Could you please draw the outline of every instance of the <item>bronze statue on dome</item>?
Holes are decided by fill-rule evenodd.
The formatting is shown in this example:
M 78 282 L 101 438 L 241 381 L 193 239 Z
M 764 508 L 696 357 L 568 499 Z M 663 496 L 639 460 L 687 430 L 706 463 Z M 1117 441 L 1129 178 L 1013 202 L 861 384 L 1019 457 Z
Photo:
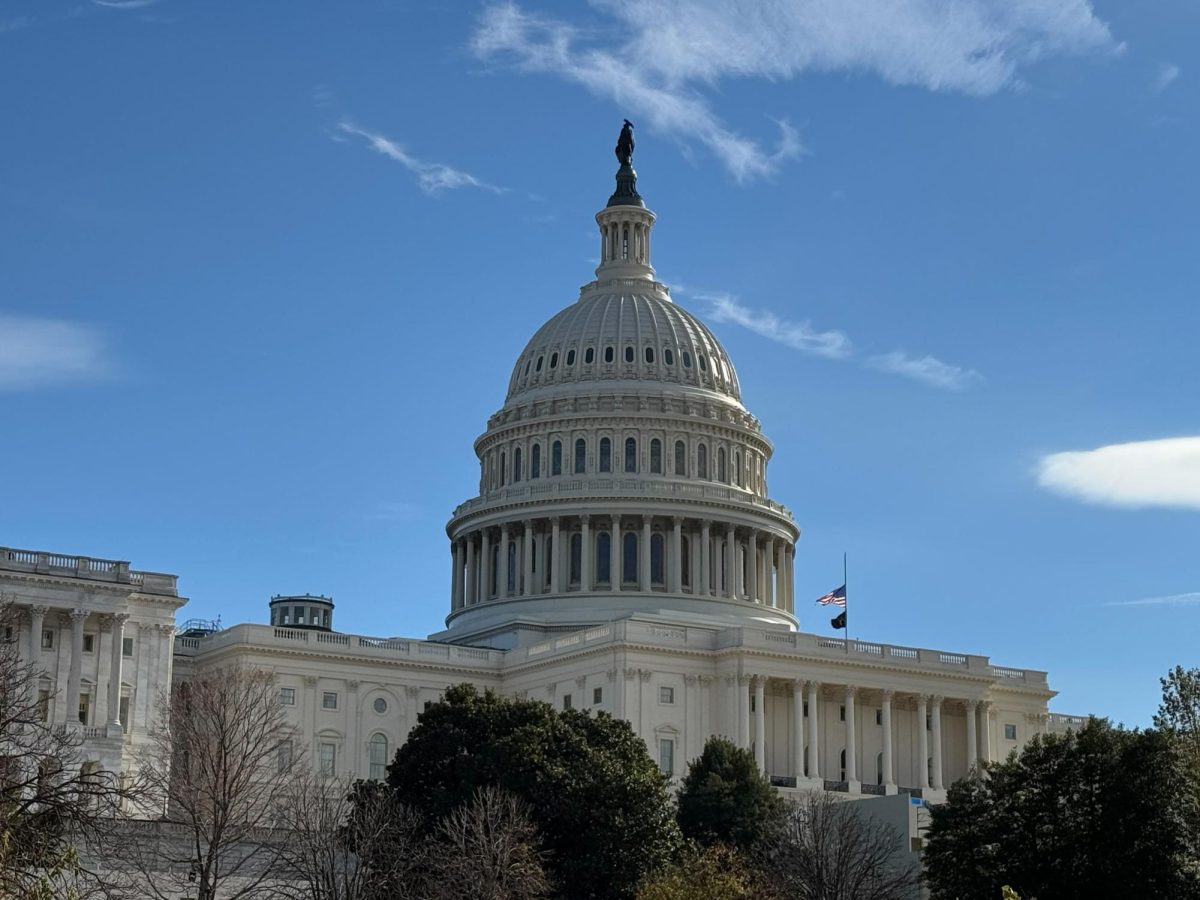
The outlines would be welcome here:
M 635 145 L 633 135 L 633 125 L 628 119 L 624 119 L 624 124 L 619 136 L 615 149 L 615 153 L 618 160 L 622 166 L 630 165 Z

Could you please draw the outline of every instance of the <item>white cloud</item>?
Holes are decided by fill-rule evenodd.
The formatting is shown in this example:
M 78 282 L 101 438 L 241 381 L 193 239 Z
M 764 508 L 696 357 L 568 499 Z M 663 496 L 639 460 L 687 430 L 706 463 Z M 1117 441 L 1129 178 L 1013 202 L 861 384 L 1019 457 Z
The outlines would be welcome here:
M 1171 63 L 1160 63 L 1156 71 L 1153 86 L 1154 93 L 1160 93 L 1164 91 L 1176 81 L 1182 73 L 1181 69 L 1178 65 Z
M 1042 457 L 1037 468 L 1038 485 L 1053 492 L 1088 503 L 1121 507 L 1169 507 L 1200 510 L 1200 437 L 1180 437 L 1103 446 L 1093 450 L 1061 452 Z
M 399 144 L 382 135 L 361 129 L 349 123 L 343 122 L 338 126 L 341 131 L 365 139 L 374 150 L 401 164 L 416 176 L 421 190 L 430 195 L 435 195 L 444 190 L 468 187 L 483 189 L 499 194 L 506 190 L 483 181 L 470 174 L 441 163 L 427 162 L 412 156 Z
M 632 116 L 645 118 L 655 130 L 707 146 L 740 182 L 769 175 L 782 163 L 803 151 L 795 130 L 782 122 L 780 139 L 773 151 L 725 127 L 702 92 L 726 78 L 790 79 L 809 71 L 871 73 L 890 83 L 984 96 L 1021 83 L 1020 68 L 1047 56 L 1119 51 L 1106 25 L 1096 17 L 1089 0 L 895 0 L 668 0 L 593 0 L 593 6 L 616 21 L 616 26 L 587 33 L 562 21 L 527 12 L 511 2 L 486 8 L 471 43 L 480 59 L 508 61 L 522 71 L 552 74 L 579 83 L 594 94 L 610 99 Z
M 1113 601 L 1101 605 L 1117 607 L 1138 606 L 1183 606 L 1200 604 L 1200 591 L 1180 594 L 1121 601 Z
M 845 334 L 837 330 L 821 331 L 816 329 L 808 322 L 788 322 L 765 310 L 751 310 L 739 304 L 734 296 L 727 294 L 697 294 L 697 298 L 710 303 L 709 317 L 715 322 L 736 324 L 764 337 L 803 352 L 832 359 L 841 359 L 849 356 L 852 351 L 851 342 Z
M 91 0 L 96 5 L 116 9 L 138 9 L 150 6 L 156 4 L 160 0 Z
M 930 355 L 919 357 L 912 357 L 902 351 L 896 350 L 888 353 L 871 357 L 865 362 L 868 367 L 914 379 L 935 387 L 959 391 L 963 390 L 982 378 L 977 371 L 948 364 Z
M 100 335 L 88 327 L 77 323 L 40 318 L 0 315 L 0 391 L 28 390 L 68 382 L 98 379 L 111 374 L 112 367 L 105 344 Z

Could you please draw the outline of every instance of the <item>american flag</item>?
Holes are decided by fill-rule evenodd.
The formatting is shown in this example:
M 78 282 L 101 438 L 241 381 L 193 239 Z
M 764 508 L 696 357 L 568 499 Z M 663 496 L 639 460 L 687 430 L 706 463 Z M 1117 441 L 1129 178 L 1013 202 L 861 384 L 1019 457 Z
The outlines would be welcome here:
M 820 605 L 834 605 L 844 608 L 846 607 L 846 586 L 844 583 L 842 586 L 824 595 L 816 600 L 816 603 Z

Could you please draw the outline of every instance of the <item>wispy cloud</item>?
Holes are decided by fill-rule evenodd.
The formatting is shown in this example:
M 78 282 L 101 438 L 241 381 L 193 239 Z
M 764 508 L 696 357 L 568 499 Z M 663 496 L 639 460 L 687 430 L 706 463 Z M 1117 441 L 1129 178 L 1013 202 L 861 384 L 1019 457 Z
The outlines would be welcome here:
M 320 107 L 326 107 L 330 105 L 335 98 L 334 91 L 326 85 L 322 84 L 318 84 L 311 91 L 310 96 L 315 106 Z
M 20 30 L 28 27 L 32 24 L 32 20 L 26 16 L 21 16 L 8 19 L 0 20 L 0 34 Z
M 160 0 L 91 0 L 94 5 L 100 6 L 108 8 L 130 10 L 143 8 L 157 4 Z
M 70 382 L 87 381 L 110 376 L 114 368 L 104 341 L 96 331 L 82 324 L 50 319 L 5 315 L 0 315 L 0 391 L 28 390 Z
M 1180 66 L 1172 63 L 1163 62 L 1159 64 L 1156 70 L 1152 88 L 1154 93 L 1161 93 L 1178 80 L 1182 73 Z
M 810 72 L 872 73 L 890 83 L 984 96 L 1021 84 L 1020 69 L 1046 56 L 1119 51 L 1107 26 L 1096 17 L 1089 0 L 960 0 L 908 0 L 898 3 L 857 0 L 817 3 L 765 3 L 760 0 L 596 0 L 594 8 L 615 20 L 615 25 L 586 32 L 564 21 L 530 12 L 509 1 L 486 8 L 470 43 L 482 60 L 508 63 L 525 72 L 551 74 L 575 82 L 648 122 L 652 128 L 686 142 L 699 141 L 721 160 L 739 182 L 767 176 L 804 149 L 795 130 L 784 121 L 773 149 L 724 125 L 706 95 L 723 79 L 756 77 L 780 82 Z
M 367 520 L 378 521 L 409 521 L 421 514 L 422 508 L 417 504 L 406 501 L 379 501 L 372 512 L 367 515 Z
M 1038 463 L 1036 477 L 1040 486 L 1057 494 L 1092 504 L 1129 508 L 1162 507 L 1200 510 L 1200 437 L 1180 437 L 1103 446 L 1092 450 L 1060 452 L 1045 456 Z
M 445 164 L 425 161 L 417 158 L 408 153 L 403 146 L 380 134 L 367 131 L 347 122 L 342 122 L 337 127 L 344 133 L 362 138 L 377 152 L 399 163 L 415 175 L 420 189 L 429 195 L 436 195 L 442 191 L 468 187 L 486 190 L 498 194 L 505 193 L 506 189 L 492 185 L 468 173 Z
M 1163 606 L 1177 606 L 1200 605 L 1200 591 L 1180 594 L 1120 601 L 1112 601 L 1100 605 L 1112 607 Z
M 864 364 L 871 368 L 913 379 L 935 387 L 958 391 L 964 390 L 982 377 L 977 371 L 949 364 L 929 355 L 914 357 L 898 350 L 870 357 Z

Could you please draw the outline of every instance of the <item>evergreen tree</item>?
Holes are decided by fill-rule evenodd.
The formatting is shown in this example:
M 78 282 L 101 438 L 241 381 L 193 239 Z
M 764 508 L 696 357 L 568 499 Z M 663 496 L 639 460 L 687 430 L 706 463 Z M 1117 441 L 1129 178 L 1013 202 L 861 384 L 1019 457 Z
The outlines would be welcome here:
M 701 755 L 690 764 L 678 797 L 678 821 L 683 835 L 705 845 L 724 843 L 743 849 L 750 848 L 764 838 L 777 823 L 785 808 L 783 800 L 757 764 L 751 751 L 738 747 L 726 738 L 714 736 L 707 741 Z

